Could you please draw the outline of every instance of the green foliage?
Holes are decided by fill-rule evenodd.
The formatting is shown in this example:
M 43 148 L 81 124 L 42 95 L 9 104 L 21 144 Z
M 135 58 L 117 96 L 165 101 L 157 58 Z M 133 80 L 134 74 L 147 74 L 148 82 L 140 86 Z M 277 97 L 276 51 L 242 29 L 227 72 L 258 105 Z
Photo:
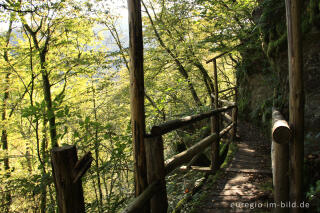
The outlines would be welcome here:
M 262 36 L 262 40 L 264 44 L 264 49 L 268 57 L 273 58 L 278 57 L 278 54 L 282 52 L 286 49 L 287 45 L 286 13 L 285 12 L 285 2 L 283 1 L 280 2 L 275 0 L 264 0 L 260 6 L 262 13 L 258 22 L 258 27 L 260 31 Z M 319 0 L 310 0 L 308 1 L 303 1 L 302 4 L 304 9 L 301 16 L 302 20 L 302 32 L 307 34 L 319 19 L 320 18 L 319 7 Z
M 311 201 L 315 207 L 317 211 L 320 211 L 320 197 L 319 199 L 320 191 L 320 180 L 318 180 L 315 184 L 314 186 L 310 186 L 309 190 L 308 191 L 306 194 L 306 196 L 310 203 Z
M 262 11 L 258 24 L 259 29 L 262 35 L 262 40 L 264 44 L 264 50 L 269 58 L 277 54 L 283 47 L 286 43 L 286 39 L 285 8 L 285 2 L 283 1 L 280 2 L 272 0 L 265 0 L 260 7 Z

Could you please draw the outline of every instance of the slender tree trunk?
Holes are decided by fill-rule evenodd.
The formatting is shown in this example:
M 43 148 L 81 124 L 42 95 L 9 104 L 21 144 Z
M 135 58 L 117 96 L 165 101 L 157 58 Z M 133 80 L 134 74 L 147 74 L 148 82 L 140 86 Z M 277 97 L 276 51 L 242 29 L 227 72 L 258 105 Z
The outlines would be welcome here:
M 202 104 L 191 81 L 190 80 L 188 73 L 185 68 L 182 64 L 170 49 L 166 46 L 156 28 L 153 21 L 151 16 L 147 8 L 143 2 L 142 2 L 150 21 L 151 25 L 158 40 L 160 44 L 172 58 L 177 66 L 178 68 L 179 73 L 184 77 L 187 83 L 188 87 L 197 106 L 202 106 Z
M 52 106 L 52 101 L 50 88 L 51 86 L 49 80 L 48 74 L 45 65 L 46 62 L 45 57 L 45 53 L 41 53 L 40 55 L 41 71 L 43 83 L 43 91 L 46 104 L 47 108 L 47 115 L 49 122 L 49 129 L 51 141 L 51 146 L 53 147 L 57 147 L 58 145 L 56 129 L 55 116 L 54 110 Z
M 1 140 L 2 148 L 4 152 L 4 163 L 5 179 L 9 179 L 11 175 L 10 169 L 10 165 L 8 155 L 9 150 L 8 147 L 8 135 L 6 125 L 7 127 L 7 114 L 6 110 L 8 106 L 7 102 L 8 102 L 9 97 L 10 81 L 10 74 L 9 69 L 5 76 L 5 84 L 3 100 L 2 107 L 2 120 L 5 124 L 3 130 L 2 128 L 1 136 Z M 4 49 L 3 57 L 6 62 L 9 62 L 8 53 L 8 48 L 10 40 L 12 29 L 12 18 L 10 18 L 9 28 L 6 35 L 6 46 Z M 5 201 L 6 203 L 5 208 L 5 212 L 9 212 L 10 210 L 11 203 L 12 201 L 11 192 L 6 186 L 5 188 L 6 192 L 5 193 Z
M 219 141 L 220 143 L 219 132 L 219 114 L 218 114 L 213 117 L 211 117 L 211 133 L 216 133 L 218 136 L 212 144 L 211 147 L 211 168 L 213 171 L 217 171 L 219 168 L 219 156 L 220 148 Z M 217 69 L 216 60 L 213 61 L 214 76 L 214 80 L 215 92 L 214 97 L 215 95 L 214 106 L 211 107 L 214 107 L 216 109 L 218 109 L 219 105 L 218 100 L 218 88 Z
M 40 152 L 41 152 L 42 163 L 41 167 L 42 175 L 42 184 L 41 182 L 42 187 L 41 196 L 40 201 L 41 199 L 40 207 L 40 211 L 41 213 L 45 213 L 46 212 L 47 198 L 47 184 L 45 180 L 46 180 L 46 165 L 48 157 L 46 153 L 47 141 L 47 130 L 46 125 L 47 127 L 47 122 L 44 118 L 43 122 L 42 137 L 41 148 Z
M 126 57 L 125 53 L 125 49 L 124 49 L 120 40 L 119 35 L 114 25 L 112 24 L 110 27 L 106 22 L 105 24 L 112 36 L 116 42 L 120 51 L 121 57 L 129 73 L 130 73 L 130 70 L 129 63 Z M 166 120 L 166 116 L 164 110 L 160 110 L 157 106 L 155 102 L 152 100 L 150 96 L 149 97 L 145 91 L 145 96 L 147 99 L 151 104 L 157 111 L 164 121 Z
M 4 164 L 5 178 L 8 179 L 9 179 L 11 175 L 9 162 L 8 153 L 9 149 L 8 148 L 8 137 L 6 127 L 4 127 L 4 129 L 2 131 L 1 138 L 2 148 L 4 152 Z M 6 83 L 3 101 L 3 106 L 2 104 L 3 109 L 2 114 L 2 120 L 5 124 L 7 122 L 6 113 L 7 103 L 9 96 L 9 78 L 10 74 L 8 73 L 5 78 Z M 9 212 L 10 211 L 11 199 L 11 193 L 9 189 L 10 188 L 5 187 L 6 191 L 4 196 L 5 198 L 6 205 L 5 210 L 5 212 Z
M 50 32 L 48 29 L 47 34 L 43 46 L 40 47 L 39 41 L 37 37 L 37 32 L 39 31 L 34 31 L 29 27 L 31 26 L 27 25 L 25 20 L 23 20 L 24 26 L 31 36 L 36 49 L 38 52 L 39 56 L 41 73 L 42 77 L 42 86 L 44 98 L 46 104 L 47 112 L 47 118 L 49 122 L 49 129 L 51 141 L 51 146 L 54 147 L 58 147 L 57 133 L 56 129 L 55 114 L 52 104 L 51 89 L 51 87 L 47 70 L 46 65 L 46 55 L 48 51 L 49 42 L 50 38 Z M 23 17 L 20 18 L 24 19 Z
M 100 143 L 98 137 L 98 126 L 95 126 L 95 141 L 94 139 L 95 147 L 95 162 L 96 166 L 97 182 L 98 186 L 97 184 L 99 195 L 99 212 L 103 212 L 103 195 L 101 185 L 100 175 L 99 164 L 99 147 Z M 92 84 L 92 90 L 93 106 L 95 122 L 98 123 L 97 110 L 95 95 L 95 89 L 93 83 Z
M 141 8 L 141 4 L 140 0 L 128 0 L 129 25 L 130 45 L 130 100 L 131 116 L 132 136 L 133 142 L 135 178 L 135 197 L 139 196 L 147 187 L 148 184 L 147 179 L 147 173 L 146 158 L 144 141 L 145 137 L 145 119 L 144 96 L 144 81 L 143 58 L 143 44 L 142 27 Z M 140 212 L 146 212 L 150 211 L 150 206 L 146 206 L 140 209 Z
M 214 88 L 213 83 L 211 79 L 208 74 L 208 72 L 201 63 L 196 57 L 191 45 L 190 45 L 188 49 L 189 54 L 192 56 L 187 59 L 192 63 L 192 64 L 198 68 L 203 77 L 203 80 L 205 84 L 207 91 L 209 97 L 212 98 L 211 95 L 214 91 Z M 164 27 L 162 27 L 162 30 L 167 31 L 169 37 L 174 40 L 175 39 L 172 32 L 169 29 L 163 21 L 163 20 L 158 18 L 156 14 L 155 9 L 152 5 L 151 1 L 150 3 L 151 7 L 156 20 L 156 21 L 161 22 Z M 180 41 L 185 41 L 185 39 L 176 29 L 176 31 L 178 34 Z M 146 9 L 146 11 L 152 24 L 154 23 L 150 17 L 148 10 Z M 157 31 L 157 35 L 159 35 L 157 30 L 156 30 L 154 25 L 153 24 L 153 29 Z M 145 9 L 147 7 L 144 5 Z M 163 7 L 165 6 L 163 5 L 162 5 Z M 195 59 L 195 60 L 193 59 L 194 57 Z
M 214 99 L 212 98 L 212 94 L 213 94 L 215 90 L 214 89 L 214 85 L 212 81 L 212 80 L 208 74 L 208 72 L 200 62 L 201 61 L 195 61 L 194 64 L 200 71 L 203 77 L 203 80 L 206 86 L 208 94 L 210 98 L 210 100 Z

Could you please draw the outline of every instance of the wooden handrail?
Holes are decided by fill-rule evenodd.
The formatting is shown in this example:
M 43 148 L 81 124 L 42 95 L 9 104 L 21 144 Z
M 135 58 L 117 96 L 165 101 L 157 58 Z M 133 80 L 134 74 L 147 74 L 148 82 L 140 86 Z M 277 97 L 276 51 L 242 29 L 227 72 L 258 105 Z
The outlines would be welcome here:
M 235 124 L 233 122 L 230 124 L 225 128 L 221 131 L 220 130 L 219 137 L 225 136 L 224 135 L 229 132 L 229 129 L 230 131 Z
M 271 151 L 272 165 L 273 180 L 274 192 L 274 201 L 278 204 L 281 202 L 286 202 L 290 200 L 289 191 L 289 175 L 288 177 L 289 171 L 289 142 L 291 134 L 290 128 L 287 122 L 284 118 L 279 111 L 273 108 L 272 111 L 272 147 Z M 275 212 L 287 212 L 290 210 L 278 207 L 275 210 Z
M 231 116 L 225 112 L 221 113 L 223 119 L 229 122 L 232 122 L 232 116 Z
M 186 150 L 178 154 L 167 160 L 166 161 L 165 170 L 167 175 L 175 169 L 185 163 L 186 163 L 194 157 L 197 153 L 201 152 L 210 145 L 218 137 L 217 134 L 214 133 L 209 136 L 203 139 L 199 142 L 193 145 L 193 146 Z
M 222 93 L 230 90 L 237 89 L 236 85 L 235 87 L 230 87 L 226 89 L 218 91 L 220 92 L 218 93 Z
M 149 184 L 147 188 L 137 197 L 121 212 L 124 213 L 130 213 L 135 212 L 148 201 L 149 201 L 160 186 L 160 182 L 158 181 L 156 181 L 151 184 Z
M 183 164 L 188 162 L 190 160 L 196 155 L 201 152 L 213 143 L 218 136 L 214 133 L 209 136 L 203 139 L 199 142 L 193 145 L 193 146 L 186 150 L 178 154 L 167 160 L 166 161 L 165 169 L 166 171 L 166 175 L 167 175 L 175 169 Z M 232 123 L 224 129 L 219 133 L 219 137 L 221 137 L 227 133 L 233 126 L 234 124 Z
M 213 57 L 213 58 L 206 61 L 206 65 L 207 64 L 217 59 L 230 52 L 231 51 L 228 51 L 224 52 L 220 54 L 217 56 Z
M 218 102 L 220 102 L 228 105 L 231 106 L 235 105 L 237 103 L 223 99 L 218 99 Z M 211 93 L 211 97 L 215 99 L 213 100 L 216 100 L 214 95 L 212 94 Z
M 236 105 L 229 105 L 231 106 L 227 106 L 223 107 L 203 113 L 195 115 L 183 117 L 183 118 L 173 120 L 169 121 L 166 122 L 156 126 L 153 126 L 151 130 L 151 135 L 153 136 L 157 136 L 165 134 L 179 128 L 184 126 L 189 125 L 196 122 L 210 117 L 217 114 L 228 110 L 229 109 L 236 107 Z
M 153 162 L 152 156 L 155 149 L 163 149 L 163 144 L 161 135 L 181 127 L 212 116 L 225 111 L 232 108 L 236 109 L 236 105 L 229 105 L 221 108 L 197 115 L 189 116 L 171 121 L 165 123 L 158 126 L 154 126 L 151 131 L 152 134 L 147 137 L 148 141 L 147 146 L 148 149 L 154 149 L 153 152 L 150 152 L 148 158 L 149 166 L 152 165 L 149 169 L 153 168 L 158 171 L 158 172 L 162 170 L 165 176 L 177 168 L 191 160 L 195 156 L 203 151 L 208 147 L 218 138 L 224 136 L 228 132 L 236 125 L 234 121 L 221 131 L 220 131 L 218 135 L 214 133 L 203 139 L 185 151 L 180 153 L 169 159 L 165 163 L 164 168 L 161 169 L 157 164 L 157 160 Z M 165 187 L 164 177 L 150 182 L 152 182 L 146 189 L 127 206 L 121 213 L 130 213 L 137 212 L 147 202 L 153 198 L 155 194 L 160 195 L 159 192 L 163 192 L 166 196 L 166 189 L 162 190 L 162 187 Z M 160 177 L 158 173 L 152 173 L 156 179 Z M 162 204 L 167 204 L 166 200 L 159 202 L 158 206 Z M 151 176 L 151 172 L 148 176 L 148 181 Z M 158 148 L 152 147 L 156 145 Z M 163 165 L 163 159 L 162 162 Z

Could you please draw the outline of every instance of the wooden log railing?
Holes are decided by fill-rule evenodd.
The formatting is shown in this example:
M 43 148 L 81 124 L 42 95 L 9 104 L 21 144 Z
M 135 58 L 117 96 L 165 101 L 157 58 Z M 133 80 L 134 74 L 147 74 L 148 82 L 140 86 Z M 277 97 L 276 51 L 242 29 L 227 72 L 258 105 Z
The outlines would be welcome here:
M 187 116 L 179 119 L 168 121 L 159 125 L 153 126 L 151 130 L 151 134 L 152 136 L 156 136 L 163 135 L 167 133 L 177 129 L 191 124 L 204 119 L 209 118 L 222 112 L 224 112 L 237 106 L 234 103 L 233 105 L 227 106 L 222 107 L 218 109 L 212 110 L 208 112 L 202 113 L 197 115 Z
M 289 212 L 289 208 L 282 208 L 280 205 L 281 202 L 285 202 L 289 201 L 289 174 L 288 176 L 289 170 L 289 142 L 291 135 L 291 131 L 289 126 L 287 122 L 283 117 L 279 111 L 273 108 L 272 113 L 272 152 L 271 150 L 272 162 L 273 183 L 274 189 L 274 200 L 277 205 L 275 212 L 280 213 Z
M 150 209 L 152 213 L 162 213 L 167 211 L 168 204 L 167 197 L 165 177 L 167 175 L 176 169 L 187 163 L 200 153 L 210 146 L 219 138 L 220 138 L 230 131 L 234 129 L 236 122 L 236 114 L 234 114 L 235 110 L 238 107 L 234 104 L 226 106 L 203 113 L 169 121 L 152 127 L 150 134 L 146 136 L 145 146 L 146 152 L 147 167 L 148 187 L 137 197 L 122 211 L 123 213 L 136 212 L 150 200 Z M 162 135 L 183 127 L 205 119 L 217 116 L 220 114 L 225 112 L 233 108 L 231 117 L 232 122 L 226 127 L 218 133 L 213 132 L 208 136 L 204 138 L 186 150 L 164 161 L 164 152 Z M 194 168 L 195 170 L 216 172 L 219 166 L 215 166 L 216 170 L 211 167 Z

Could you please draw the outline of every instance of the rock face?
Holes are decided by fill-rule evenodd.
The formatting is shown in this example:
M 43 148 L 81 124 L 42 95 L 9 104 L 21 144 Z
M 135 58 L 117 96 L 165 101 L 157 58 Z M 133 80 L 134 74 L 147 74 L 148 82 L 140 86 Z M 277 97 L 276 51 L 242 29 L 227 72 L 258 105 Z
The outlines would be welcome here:
M 303 43 L 304 77 L 305 103 L 305 130 L 306 142 L 320 142 L 320 39 L 320 29 L 314 27 L 311 31 L 305 34 Z M 280 90 L 281 100 L 284 104 L 283 113 L 288 114 L 288 70 L 288 61 L 286 49 L 283 49 L 275 58 L 269 58 L 273 69 L 273 71 L 267 72 L 257 72 L 250 74 L 246 77 L 247 79 L 245 84 L 239 86 L 250 92 L 248 99 L 249 99 L 248 107 L 250 112 L 257 111 L 258 107 L 263 108 L 261 105 L 267 100 L 273 97 L 275 87 L 277 86 L 273 79 L 277 78 L 278 84 L 278 90 Z M 263 118 L 260 111 L 257 116 L 258 118 Z M 262 122 L 268 122 L 268 119 L 264 120 L 262 119 Z M 269 110 L 270 106 L 269 107 L 262 110 Z
M 258 29 L 258 35 L 253 49 L 244 51 L 240 53 L 243 59 L 241 66 L 237 73 L 237 77 L 239 84 L 239 108 L 242 112 L 247 114 L 249 118 L 260 122 L 265 127 L 269 128 L 271 116 L 271 108 L 273 105 L 280 109 L 285 118 L 288 119 L 288 113 L 289 103 L 288 96 L 289 92 L 288 63 L 286 27 L 286 21 L 285 2 L 274 0 L 259 0 L 257 8 L 253 11 L 252 15 L 255 25 L 255 29 Z M 301 18 L 301 26 L 303 34 L 303 62 L 305 102 L 305 142 L 316 142 L 320 148 L 320 45 L 320 4 L 315 1 L 302 1 Z M 247 42 L 253 42 L 248 40 Z
M 318 138 L 318 142 L 320 138 L 319 132 L 320 134 L 320 40 L 318 39 L 320 36 L 320 30 L 315 30 L 309 34 L 307 39 L 304 42 L 304 72 L 305 94 L 305 125 L 307 132 L 307 136 L 313 138 Z M 312 134 L 308 136 L 308 133 Z

